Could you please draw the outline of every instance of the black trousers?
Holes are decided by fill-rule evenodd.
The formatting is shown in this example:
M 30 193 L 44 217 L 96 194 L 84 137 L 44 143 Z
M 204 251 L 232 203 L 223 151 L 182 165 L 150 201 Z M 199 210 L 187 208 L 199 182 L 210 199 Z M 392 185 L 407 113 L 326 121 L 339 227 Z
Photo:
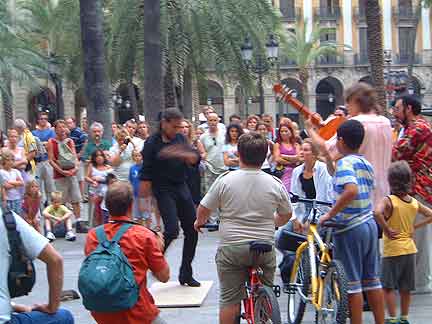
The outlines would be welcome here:
M 196 219 L 196 212 L 190 191 L 186 183 L 173 186 L 157 186 L 153 188 L 154 195 L 157 201 L 161 216 L 164 223 L 165 233 L 164 231 L 165 245 L 165 251 L 173 240 L 177 238 L 179 234 L 179 220 L 184 234 L 184 240 L 182 260 L 179 276 L 187 280 L 192 277 L 192 262 L 195 255 L 196 247 L 198 239 L 198 235 L 193 226 Z

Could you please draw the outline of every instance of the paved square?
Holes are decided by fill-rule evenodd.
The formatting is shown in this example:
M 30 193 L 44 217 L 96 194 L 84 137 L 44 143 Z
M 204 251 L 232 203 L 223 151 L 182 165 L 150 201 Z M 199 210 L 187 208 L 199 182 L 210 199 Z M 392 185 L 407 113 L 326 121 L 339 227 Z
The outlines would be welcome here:
M 201 307 L 187 308 L 162 308 L 162 316 L 168 323 L 209 324 L 218 324 L 218 281 L 214 258 L 218 239 L 218 232 L 201 234 L 194 263 L 194 277 L 199 280 L 210 280 L 215 281 Z M 64 257 L 64 268 L 65 272 L 64 283 L 64 289 L 77 289 L 77 278 L 81 263 L 84 258 L 83 251 L 85 235 L 79 234 L 76 242 L 67 242 L 59 238 L 54 244 Z M 411 324 L 424 324 L 431 323 L 432 309 L 432 295 L 416 295 L 413 299 L 410 318 Z M 37 282 L 30 296 L 19 298 L 17 302 L 30 303 L 43 302 L 47 300 L 48 291 L 46 277 L 46 272 L 42 263 L 37 262 Z M 88 311 L 84 309 L 80 300 L 64 302 L 61 307 L 71 310 L 77 324 L 90 324 L 95 323 Z M 171 280 L 177 279 L 181 258 L 182 239 L 174 241 L 168 252 L 167 258 L 171 268 Z M 282 312 L 282 319 L 286 322 L 287 299 L 286 295 L 282 294 L 279 301 Z M 314 315 L 309 305 L 303 323 L 308 324 L 314 323 Z M 373 324 L 372 313 L 365 313 L 364 324 Z M 156 281 L 149 274 L 149 286 Z M 280 284 L 280 275 L 275 278 Z

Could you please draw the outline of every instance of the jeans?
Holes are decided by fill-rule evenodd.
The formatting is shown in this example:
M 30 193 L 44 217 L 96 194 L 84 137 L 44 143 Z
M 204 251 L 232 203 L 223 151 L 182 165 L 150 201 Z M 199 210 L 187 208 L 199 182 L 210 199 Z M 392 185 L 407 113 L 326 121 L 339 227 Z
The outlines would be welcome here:
M 192 262 L 194 257 L 198 239 L 198 235 L 193 226 L 196 219 L 196 213 L 194 203 L 191 194 L 187 185 L 185 183 L 174 185 L 154 188 L 154 195 L 157 201 L 161 216 L 164 223 L 165 233 L 164 231 L 165 245 L 165 251 L 171 242 L 178 237 L 179 231 L 178 222 L 180 222 L 184 235 L 184 241 L 181 268 L 179 276 L 184 279 L 189 280 L 192 276 Z
M 72 314 L 67 310 L 63 309 L 59 309 L 55 314 L 51 314 L 43 313 L 38 311 L 34 311 L 27 313 L 13 313 L 9 324 L 74 324 L 74 320 Z

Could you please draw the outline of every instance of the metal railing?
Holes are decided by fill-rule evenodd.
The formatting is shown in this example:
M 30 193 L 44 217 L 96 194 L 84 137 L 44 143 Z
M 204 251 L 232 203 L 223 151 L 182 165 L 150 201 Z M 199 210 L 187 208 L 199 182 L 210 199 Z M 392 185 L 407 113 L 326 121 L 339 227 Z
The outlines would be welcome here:
M 327 7 L 321 7 L 321 6 L 315 8 L 315 19 L 319 19 L 321 21 L 338 21 L 341 16 L 341 11 L 339 6 Z
M 393 16 L 399 24 L 400 23 L 414 23 L 414 22 L 416 18 L 415 10 L 413 7 L 405 6 L 401 6 L 399 7 L 393 7 Z
M 342 56 L 332 55 L 325 55 L 327 56 L 320 57 L 316 62 L 317 65 L 340 65 L 344 64 L 344 60 Z
M 367 53 L 356 53 L 354 56 L 354 64 L 357 65 L 365 65 L 369 64 Z
M 301 18 L 301 8 L 297 7 L 292 7 L 290 8 L 280 8 L 280 9 L 282 16 L 282 21 L 287 22 L 295 22 L 300 16 Z
M 400 53 L 395 55 L 393 62 L 397 64 L 408 64 L 409 60 L 409 56 L 408 53 Z M 414 57 L 414 64 L 422 64 L 422 57 L 420 54 L 416 53 Z

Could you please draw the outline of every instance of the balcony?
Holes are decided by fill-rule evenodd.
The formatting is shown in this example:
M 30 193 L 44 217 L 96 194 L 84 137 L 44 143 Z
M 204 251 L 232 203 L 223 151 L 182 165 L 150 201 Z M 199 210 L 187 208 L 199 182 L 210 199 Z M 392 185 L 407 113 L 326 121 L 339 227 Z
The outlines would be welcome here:
M 316 62 L 317 65 L 343 65 L 344 63 L 343 57 L 342 56 L 330 55 L 325 55 L 327 56 L 320 57 Z
M 411 7 L 396 7 L 394 8 L 393 9 L 393 16 L 397 23 L 407 25 L 405 24 L 413 25 L 415 22 L 416 18 L 415 9 Z
M 409 59 L 409 55 L 406 53 L 400 53 L 396 55 L 395 56 L 393 62 L 393 63 L 398 64 L 408 64 Z M 416 53 L 414 59 L 414 64 L 422 64 L 422 57 L 420 54 Z
M 280 67 L 296 67 L 297 64 L 295 60 L 290 59 L 286 57 L 281 57 L 279 61 Z
M 284 22 L 292 23 L 296 22 L 297 17 L 300 17 L 301 15 L 301 8 L 297 7 L 293 8 L 292 7 L 290 8 L 280 8 L 280 9 L 282 16 L 281 20 Z
M 365 7 L 355 7 L 354 9 L 353 7 L 353 12 L 354 18 L 357 24 L 365 24 L 366 22 L 366 18 Z
M 327 21 L 332 22 L 338 22 L 338 21 L 341 16 L 341 11 L 339 6 L 336 6 L 332 7 L 319 7 L 315 8 L 314 15 L 314 19 L 317 19 L 323 22 Z
M 354 55 L 354 64 L 357 65 L 368 65 L 369 63 L 367 53 L 358 53 Z

